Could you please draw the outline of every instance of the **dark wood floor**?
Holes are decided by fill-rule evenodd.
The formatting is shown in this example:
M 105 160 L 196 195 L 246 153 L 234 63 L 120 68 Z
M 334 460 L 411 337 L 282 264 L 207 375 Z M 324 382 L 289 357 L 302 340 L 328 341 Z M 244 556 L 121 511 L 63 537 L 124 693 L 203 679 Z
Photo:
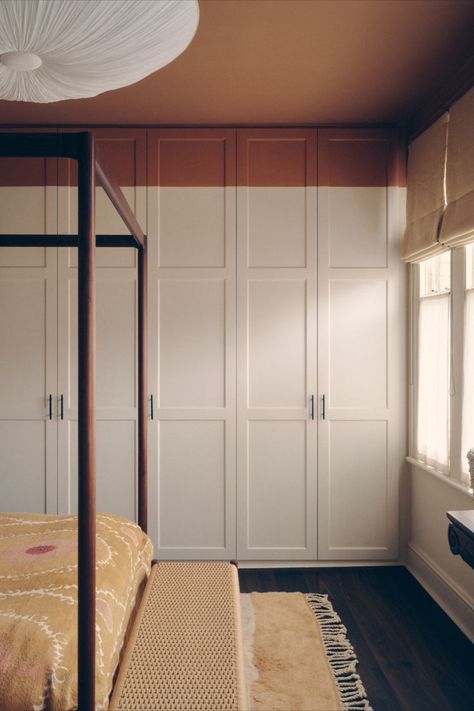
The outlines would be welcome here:
M 474 647 L 404 567 L 379 567 L 375 568 L 240 569 L 239 573 L 241 592 L 292 591 L 326 593 L 346 627 L 359 661 L 358 669 L 374 711 L 474 711 Z

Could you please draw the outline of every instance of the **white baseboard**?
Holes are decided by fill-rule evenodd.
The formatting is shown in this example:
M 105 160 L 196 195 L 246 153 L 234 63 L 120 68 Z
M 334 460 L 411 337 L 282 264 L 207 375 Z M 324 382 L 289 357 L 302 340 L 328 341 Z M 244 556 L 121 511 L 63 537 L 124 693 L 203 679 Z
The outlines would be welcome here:
M 259 568 L 263 569 L 280 568 L 327 568 L 382 567 L 405 566 L 405 561 L 400 559 L 392 561 L 366 561 L 362 560 L 348 561 L 298 561 L 294 560 L 288 561 L 258 561 L 238 560 L 238 569 L 248 569 Z
M 474 609 L 473 601 L 466 592 L 459 587 L 435 562 L 414 543 L 408 543 L 406 567 L 435 601 L 471 641 L 474 642 Z

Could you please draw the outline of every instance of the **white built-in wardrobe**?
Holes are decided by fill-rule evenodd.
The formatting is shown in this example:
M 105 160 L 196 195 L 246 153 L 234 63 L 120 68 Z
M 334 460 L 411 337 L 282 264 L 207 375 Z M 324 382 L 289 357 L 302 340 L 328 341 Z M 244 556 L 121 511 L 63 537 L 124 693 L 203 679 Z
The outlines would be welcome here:
M 149 452 L 150 530 L 157 558 L 296 561 L 384 560 L 398 557 L 398 493 L 405 447 L 405 282 L 398 246 L 403 226 L 404 187 L 396 131 L 381 129 L 101 129 L 97 131 L 99 155 L 117 177 L 149 239 Z M 73 249 L 0 249 L 0 510 L 63 513 L 76 509 L 77 342 L 76 329 L 76 257 Z M 98 508 L 136 517 L 136 254 L 129 249 L 103 249 L 98 252 L 97 375 L 98 423 Z M 4 233 L 76 233 L 76 182 L 74 166 L 66 160 L 4 159 L 0 160 L 0 231 Z M 127 232 L 101 189 L 97 189 L 97 233 Z

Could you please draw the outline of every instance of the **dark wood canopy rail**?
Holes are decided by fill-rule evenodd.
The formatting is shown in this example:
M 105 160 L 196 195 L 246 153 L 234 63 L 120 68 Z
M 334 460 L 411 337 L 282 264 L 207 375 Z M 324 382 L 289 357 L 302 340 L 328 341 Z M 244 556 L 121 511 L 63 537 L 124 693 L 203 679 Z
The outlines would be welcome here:
M 141 229 L 120 188 L 95 158 L 94 137 L 91 131 L 65 134 L 0 133 L 0 157 L 62 157 L 78 160 L 78 235 L 0 235 L 0 246 L 18 247 L 35 246 L 78 247 L 78 479 L 78 706 L 80 711 L 95 711 L 95 610 L 96 602 L 95 577 L 96 567 L 96 405 L 95 398 L 96 364 L 95 316 L 96 307 L 95 247 L 136 247 L 138 251 L 138 521 L 143 531 L 147 531 L 147 303 L 147 257 L 146 236 Z M 107 194 L 122 219 L 130 231 L 130 235 L 95 235 L 95 186 L 94 175 Z

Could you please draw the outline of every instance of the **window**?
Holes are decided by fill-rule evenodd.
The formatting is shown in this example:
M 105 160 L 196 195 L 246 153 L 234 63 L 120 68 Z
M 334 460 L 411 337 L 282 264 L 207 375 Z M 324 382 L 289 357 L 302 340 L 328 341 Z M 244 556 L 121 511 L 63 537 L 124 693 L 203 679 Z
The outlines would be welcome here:
M 410 144 L 407 169 L 407 225 L 404 236 L 403 259 L 416 265 L 411 270 L 411 311 L 410 456 L 424 465 L 450 477 L 463 487 L 471 485 L 466 453 L 474 447 L 474 187 L 472 126 L 474 121 L 474 88 L 471 88 L 442 116 Z
M 416 279 L 414 307 L 414 356 L 415 386 L 413 456 L 420 462 L 469 486 L 468 466 L 466 456 L 467 451 L 474 446 L 474 244 L 466 247 L 459 247 L 419 263 L 415 273 Z
M 418 327 L 418 361 L 416 447 L 416 458 L 428 465 L 446 473 L 449 471 L 449 389 L 450 367 L 450 251 L 420 263 L 419 270 Z

